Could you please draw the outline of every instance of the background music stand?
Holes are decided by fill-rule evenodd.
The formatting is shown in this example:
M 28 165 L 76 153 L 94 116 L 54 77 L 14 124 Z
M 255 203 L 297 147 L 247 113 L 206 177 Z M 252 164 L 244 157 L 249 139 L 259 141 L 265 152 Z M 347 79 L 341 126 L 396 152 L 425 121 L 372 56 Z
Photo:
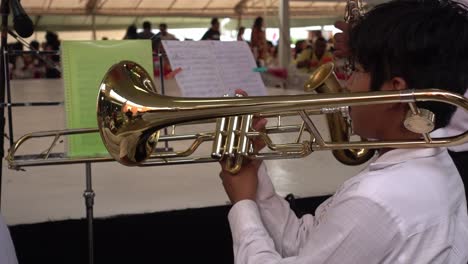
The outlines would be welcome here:
M 88 247 L 89 263 L 94 263 L 94 251 L 93 212 L 94 198 L 95 194 L 92 188 L 92 178 L 91 163 L 101 161 L 113 161 L 109 157 L 95 160 L 92 159 L 84 161 L 84 160 L 74 163 L 85 163 L 86 188 L 83 193 L 83 196 L 85 200 L 86 212 L 86 216 L 88 227 Z M 36 102 L 12 103 L 11 96 L 9 96 L 7 103 L 2 103 L 0 107 L 4 112 L 4 107 L 8 107 L 10 115 L 11 117 L 11 107 L 20 106 L 44 106 L 53 105 L 55 106 L 63 104 L 62 102 Z M 2 79 L 2 84 L 5 89 L 10 95 L 10 87 L 8 67 L 4 67 L 2 72 L 6 78 Z M 26 53 L 45 54 L 59 54 L 55 52 L 19 51 L 14 51 L 9 54 L 21 55 Z M 4 65 L 8 65 L 8 53 L 5 46 L 2 46 L 3 54 L 2 59 L 4 59 Z M 14 136 L 12 126 L 11 124 L 9 136 L 11 145 L 13 144 Z M 17 36 L 13 36 L 20 42 L 26 42 Z M 152 61 L 151 64 L 147 63 L 146 67 L 152 68 Z M 13 124 L 13 118 L 9 118 L 9 123 Z M 38 163 L 43 160 L 38 158 Z M 93 129 L 81 129 L 84 131 Z M 51 165 L 60 164 L 60 163 L 50 164 Z M 92 101 L 95 101 L 95 94 L 94 97 Z M 149 55 L 145 57 L 151 58 Z M 31 161 L 30 157 L 27 161 Z M 118 60 L 113 62 L 113 63 L 118 62 Z M 164 85 L 163 80 L 161 85 Z M 102 73 L 101 79 L 104 75 Z M 95 88 L 97 90 L 97 84 Z M 2 155 L 3 154 L 3 147 L 2 150 Z M 61 163 L 64 164 L 69 164 L 67 163 Z

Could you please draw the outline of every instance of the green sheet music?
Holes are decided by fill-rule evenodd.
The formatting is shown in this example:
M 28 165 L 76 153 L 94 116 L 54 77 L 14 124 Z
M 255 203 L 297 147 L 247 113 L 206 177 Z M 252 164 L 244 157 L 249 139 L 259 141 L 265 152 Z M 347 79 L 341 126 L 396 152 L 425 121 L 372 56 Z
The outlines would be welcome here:
M 124 60 L 129 60 L 137 62 L 145 68 L 152 77 L 153 69 L 153 64 L 151 44 L 150 40 L 121 40 L 115 41 L 111 40 L 109 41 L 63 41 L 61 45 L 63 75 L 65 90 L 65 103 L 67 128 L 88 128 L 97 127 L 96 108 L 96 102 L 99 86 L 107 70 L 114 64 Z M 107 155 L 107 152 L 98 133 L 72 136 L 68 138 L 68 145 L 67 152 L 70 157 L 87 156 L 100 156 Z

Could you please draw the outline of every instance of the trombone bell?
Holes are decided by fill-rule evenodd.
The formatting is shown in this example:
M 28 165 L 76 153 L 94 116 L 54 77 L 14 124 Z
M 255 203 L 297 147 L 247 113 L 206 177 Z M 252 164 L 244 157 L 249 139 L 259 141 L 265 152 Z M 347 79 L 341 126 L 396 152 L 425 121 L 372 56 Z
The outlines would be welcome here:
M 98 95 L 97 106 L 97 121 L 101 137 L 110 155 L 116 160 L 125 165 L 136 165 L 145 160 L 153 151 L 159 138 L 159 127 L 146 127 L 147 122 L 144 114 L 149 108 L 140 104 L 150 95 L 157 95 L 154 84 L 145 70 L 137 64 L 129 61 L 125 61 L 110 68 L 100 86 Z

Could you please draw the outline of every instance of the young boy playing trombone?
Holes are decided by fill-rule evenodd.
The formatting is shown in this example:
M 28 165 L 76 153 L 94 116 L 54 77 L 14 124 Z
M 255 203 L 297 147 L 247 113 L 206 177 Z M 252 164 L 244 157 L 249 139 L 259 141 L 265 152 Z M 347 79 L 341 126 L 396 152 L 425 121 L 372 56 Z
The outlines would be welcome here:
M 459 173 L 445 148 L 427 148 L 423 149 L 380 149 L 378 157 L 362 172 L 345 182 L 332 197 L 319 206 L 314 215 L 306 215 L 298 219 L 284 199 L 276 194 L 264 163 L 254 160 L 244 166 L 238 174 L 232 175 L 222 167 L 221 176 L 225 190 L 233 204 L 229 217 L 234 247 L 235 263 L 464 263 L 468 262 L 468 219 L 465 192 Z M 464 7 L 452 1 L 424 0 L 413 1 L 397 0 L 377 6 L 360 19 L 352 28 L 337 39 L 337 46 L 344 55 L 349 51 L 356 66 L 346 85 L 351 92 L 404 90 L 409 89 L 438 88 L 461 94 L 465 93 L 468 82 L 468 14 Z M 363 137 L 381 140 L 405 140 L 418 139 L 422 136 L 407 130 L 403 125 L 408 108 L 407 104 L 394 103 L 350 108 L 355 132 Z M 432 111 L 435 115 L 435 132 L 448 124 L 455 109 L 449 106 L 431 102 L 417 106 Z M 267 122 L 261 119 L 254 124 L 254 129 L 262 129 Z M 260 142 L 254 142 L 257 148 L 262 147 Z

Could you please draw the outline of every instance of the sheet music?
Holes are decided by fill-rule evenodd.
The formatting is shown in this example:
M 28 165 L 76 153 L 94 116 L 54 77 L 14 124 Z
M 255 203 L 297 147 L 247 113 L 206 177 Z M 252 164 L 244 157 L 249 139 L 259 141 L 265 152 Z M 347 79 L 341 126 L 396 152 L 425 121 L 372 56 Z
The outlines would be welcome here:
M 225 94 L 234 95 L 235 89 L 239 88 L 245 90 L 248 94 L 253 96 L 266 95 L 266 89 L 259 73 L 251 71 L 256 65 L 253 56 L 246 42 L 235 41 L 231 42 L 209 41 L 162 41 L 165 50 L 173 70 L 174 69 L 181 67 L 182 71 L 176 75 L 176 81 L 182 92 L 182 95 L 186 97 L 219 97 Z

